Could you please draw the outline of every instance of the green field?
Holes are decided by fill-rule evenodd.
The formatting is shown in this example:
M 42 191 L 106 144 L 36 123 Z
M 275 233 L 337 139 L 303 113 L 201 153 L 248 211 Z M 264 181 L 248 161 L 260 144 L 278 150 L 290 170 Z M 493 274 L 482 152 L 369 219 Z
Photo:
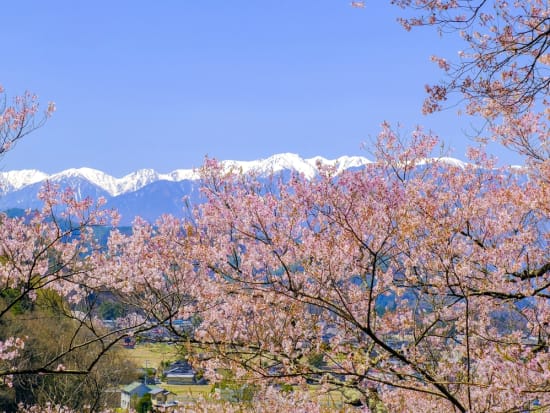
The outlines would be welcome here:
M 176 361 L 179 357 L 177 353 L 177 347 L 166 343 L 148 343 L 144 344 L 139 344 L 133 349 L 124 349 L 125 355 L 131 360 L 135 362 L 138 367 L 149 368 L 159 368 L 162 362 Z
M 170 385 L 163 383 L 161 385 L 163 388 L 172 392 L 179 396 L 186 396 L 190 399 L 194 400 L 200 398 L 201 396 L 206 398 L 211 395 L 212 385 Z
M 125 355 L 139 367 L 146 368 L 153 368 L 158 369 L 162 362 L 176 361 L 179 357 L 177 350 L 177 346 L 165 343 L 147 343 L 145 344 L 139 344 L 133 349 L 124 349 Z M 211 393 L 211 385 L 170 385 L 163 383 L 160 385 L 167 390 L 171 391 L 179 396 L 189 397 L 191 399 L 195 399 L 201 396 L 206 397 Z

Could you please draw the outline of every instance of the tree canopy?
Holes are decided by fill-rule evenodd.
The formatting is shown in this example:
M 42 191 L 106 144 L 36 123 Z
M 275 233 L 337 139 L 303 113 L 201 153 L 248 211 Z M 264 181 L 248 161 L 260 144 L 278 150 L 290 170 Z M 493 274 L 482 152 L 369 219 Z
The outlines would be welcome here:
M 385 122 L 372 148 L 373 162 L 362 169 L 337 172 L 337 168 L 318 166 L 318 175 L 311 180 L 297 174 L 261 177 L 226 168 L 209 158 L 201 169 L 205 202 L 191 207 L 185 219 L 165 215 L 153 224 L 137 218 L 130 234 L 112 229 L 106 247 L 96 241 L 95 225 L 117 225 L 117 212 L 103 210 L 102 201 L 80 200 L 72 191 L 46 186 L 41 194 L 45 209 L 19 217 L 0 216 L 0 326 L 32 308 L 40 298 L 53 293 L 56 313 L 65 317 L 68 341 L 61 350 L 24 363 L 21 356 L 33 338 L 3 327 L 0 331 L 0 375 L 7 386 L 28 375 L 89 375 L 120 341 L 160 326 L 169 330 L 174 340 L 189 344 L 187 356 L 214 381 L 230 370 L 232 379 L 253 385 L 261 396 L 253 400 L 259 410 L 294 407 L 308 412 L 323 409 L 309 398 L 309 385 L 316 385 L 319 392 L 338 390 L 345 402 L 373 411 L 434 412 L 508 412 L 550 409 L 550 231 L 550 162 L 548 148 L 548 6 L 543 2 L 393 0 L 408 14 L 401 21 L 406 29 L 426 25 L 437 26 L 443 34 L 456 29 L 464 39 L 465 48 L 456 62 L 433 58 L 448 75 L 446 82 L 427 87 L 426 113 L 438 110 L 454 91 L 464 99 L 466 112 L 486 119 L 488 136 L 526 156 L 524 167 L 498 167 L 482 146 L 470 149 L 467 162 L 457 162 L 436 152 L 440 139 L 420 127 L 405 137 Z M 17 109 L 4 108 L 4 149 L 31 129 L 28 119 L 37 111 L 22 103 Z M 115 329 L 106 329 L 98 315 L 105 311 L 98 296 L 123 305 Z M 178 328 L 178 320 L 194 319 L 193 332 Z M 83 351 L 89 355 L 85 360 L 74 358 Z

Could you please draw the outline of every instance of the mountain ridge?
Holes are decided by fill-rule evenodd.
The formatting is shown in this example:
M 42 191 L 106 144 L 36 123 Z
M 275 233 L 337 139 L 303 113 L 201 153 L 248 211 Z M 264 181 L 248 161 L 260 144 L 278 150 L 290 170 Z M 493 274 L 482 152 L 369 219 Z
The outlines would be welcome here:
M 29 170 L 0 172 L 0 212 L 15 208 L 24 210 L 42 208 L 42 202 L 38 198 L 39 191 L 47 180 L 56 184 L 61 188 L 71 187 L 79 200 L 88 197 L 95 199 L 102 197 L 106 199 L 106 207 L 118 210 L 122 217 L 121 225 L 130 225 L 137 215 L 152 222 L 165 213 L 183 217 L 185 213 L 184 197 L 192 204 L 203 202 L 200 190 L 201 185 L 198 169 L 179 169 L 166 173 L 160 173 L 152 169 L 142 169 L 117 178 L 95 169 L 83 167 L 70 169 L 49 175 L 37 170 Z M 220 161 L 222 168 L 241 172 L 246 174 L 253 173 L 261 178 L 273 173 L 297 172 L 310 179 L 317 175 L 319 165 L 334 167 L 337 174 L 351 168 L 361 168 L 372 162 L 366 158 L 358 156 L 344 156 L 331 160 L 319 156 L 305 159 L 295 154 L 285 153 L 274 155 L 268 158 L 254 161 Z M 445 163 L 464 168 L 465 163 L 453 158 L 436 158 Z M 432 162 L 430 158 L 421 162 Z
M 72 168 L 52 174 L 48 174 L 34 169 L 0 172 L 0 192 L 4 194 L 22 189 L 30 185 L 47 181 L 57 182 L 69 179 L 85 179 L 100 188 L 111 196 L 117 196 L 138 190 L 154 182 L 163 180 L 174 182 L 199 179 L 199 175 L 196 169 L 177 169 L 167 173 L 160 173 L 152 169 L 141 169 L 130 173 L 120 178 L 114 177 L 102 171 L 86 167 Z M 331 160 L 319 156 L 305 159 L 296 154 L 282 153 L 264 159 L 248 161 L 225 160 L 220 162 L 226 168 L 234 168 L 245 173 L 256 172 L 261 175 L 288 169 L 304 174 L 308 178 L 315 176 L 317 163 L 335 166 L 339 172 L 350 167 L 360 167 L 371 162 L 367 158 L 358 156 L 344 156 Z

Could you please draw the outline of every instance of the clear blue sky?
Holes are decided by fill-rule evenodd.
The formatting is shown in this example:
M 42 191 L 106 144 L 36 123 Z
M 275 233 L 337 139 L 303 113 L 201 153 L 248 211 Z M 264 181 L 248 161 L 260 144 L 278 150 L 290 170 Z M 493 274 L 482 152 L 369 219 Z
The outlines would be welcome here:
M 454 156 L 463 158 L 470 120 L 457 117 L 455 109 L 430 117 L 420 115 L 425 84 L 437 81 L 442 75 L 429 58 L 432 54 L 454 57 L 462 45 L 451 37 L 441 39 L 429 29 L 406 33 L 395 21 L 401 11 L 382 0 L 367 0 L 365 9 L 354 9 L 347 0 L 295 1 L 196 0 L 130 1 L 21 0 L 2 3 L 0 30 L 1 46 L 0 82 L 11 96 L 27 89 L 39 94 L 41 102 L 56 101 L 58 110 L 45 127 L 29 136 L 0 161 L 0 170 L 37 169 L 50 173 L 73 167 L 93 167 L 119 177 L 139 168 L 153 168 L 161 172 L 200 166 L 206 154 L 221 159 L 251 160 L 289 151 L 307 157 L 318 155 L 331 158 L 347 155 L 368 155 L 360 146 L 378 133 L 381 121 L 402 122 L 404 134 L 420 123 L 437 132 L 455 150 Z M 508 163 L 518 160 L 501 152 L 499 156 Z

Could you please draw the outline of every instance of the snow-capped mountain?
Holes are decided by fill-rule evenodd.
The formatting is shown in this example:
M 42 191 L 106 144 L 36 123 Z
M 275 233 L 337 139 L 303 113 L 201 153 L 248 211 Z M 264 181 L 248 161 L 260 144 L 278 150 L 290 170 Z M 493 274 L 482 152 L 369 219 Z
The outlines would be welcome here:
M 49 181 L 56 183 L 62 183 L 66 181 L 86 181 L 96 186 L 111 196 L 117 196 L 128 192 L 132 192 L 159 180 L 176 181 L 182 180 L 193 175 L 193 171 L 185 172 L 175 171 L 170 174 L 161 174 L 151 169 L 142 169 L 127 175 L 121 178 L 116 178 L 98 170 L 84 167 L 76 169 L 72 168 L 52 175 L 48 175 L 40 171 L 32 170 L 27 170 L 4 172 L 0 172 L 0 192 L 4 194 L 38 183 Z
M 0 172 L 0 193 L 4 195 L 47 180 L 61 183 L 65 181 L 87 181 L 113 197 L 136 191 L 154 182 L 161 181 L 178 182 L 186 180 L 198 180 L 198 174 L 195 170 L 187 169 L 179 169 L 163 175 L 151 169 L 143 169 L 129 174 L 121 178 L 116 178 L 98 170 L 83 167 L 78 169 L 70 169 L 50 175 L 36 170 L 27 170 Z M 295 154 L 286 153 L 274 155 L 266 159 L 251 161 L 236 161 L 230 160 L 221 162 L 225 168 L 231 168 L 247 173 L 255 172 L 261 175 L 284 170 L 291 170 L 302 174 L 307 178 L 311 179 L 316 173 L 318 164 L 335 166 L 340 171 L 353 167 L 360 167 L 370 162 L 368 159 L 356 156 L 352 157 L 341 157 L 335 160 L 330 160 L 320 157 L 304 159 Z
M 0 175 L 0 191 L 4 193 L 17 190 L 29 185 L 36 183 L 41 182 L 47 179 L 48 175 L 40 171 L 36 170 L 21 170 L 17 171 L 1 172 Z
M 190 169 L 180 169 L 167 173 L 160 173 L 151 169 L 142 169 L 117 179 L 101 171 L 89 168 L 70 169 L 50 175 L 36 170 L 28 170 L 0 172 L 0 211 L 12 208 L 41 208 L 41 203 L 36 196 L 46 180 L 58 184 L 61 188 L 71 187 L 79 197 L 89 196 L 93 198 L 106 197 L 108 207 L 115 208 L 122 214 L 122 224 L 128 224 L 138 215 L 149 220 L 153 220 L 165 213 L 181 215 L 184 207 L 182 199 L 186 195 L 192 202 L 200 200 L 199 189 L 200 185 L 198 172 Z M 252 161 L 221 161 L 223 169 L 232 169 L 246 174 L 251 173 L 261 176 L 288 171 L 293 171 L 301 174 L 309 180 L 317 174 L 319 165 L 334 167 L 337 173 L 350 168 L 361 168 L 371 162 L 366 158 L 357 156 L 344 156 L 334 160 L 329 160 L 319 156 L 314 158 L 304 159 L 295 154 L 283 153 L 265 159 Z M 450 158 L 443 161 L 458 165 L 460 161 Z

